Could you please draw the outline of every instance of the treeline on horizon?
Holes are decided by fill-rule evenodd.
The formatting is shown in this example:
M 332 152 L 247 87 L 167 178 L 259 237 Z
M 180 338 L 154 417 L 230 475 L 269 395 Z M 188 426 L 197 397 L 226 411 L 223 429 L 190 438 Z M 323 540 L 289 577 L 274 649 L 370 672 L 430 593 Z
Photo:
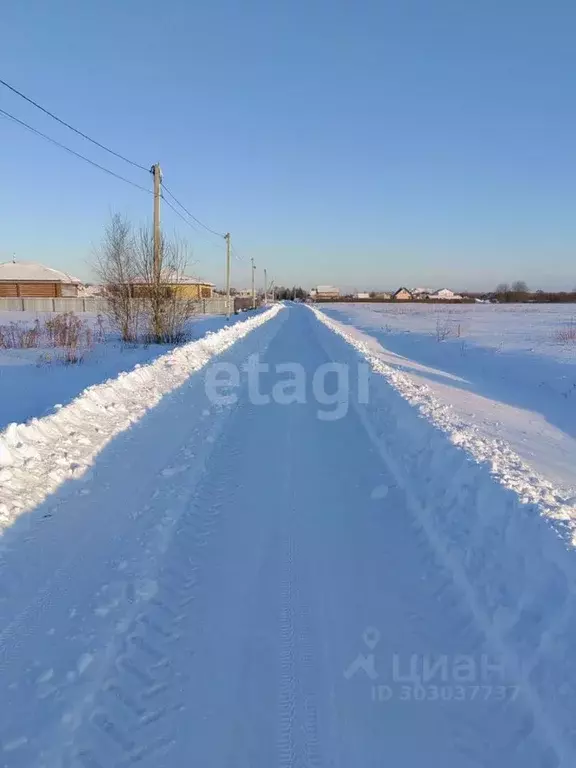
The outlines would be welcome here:
M 493 299 L 501 303 L 529 302 L 532 303 L 567 303 L 576 302 L 576 289 L 569 291 L 546 291 L 539 289 L 532 292 L 524 281 L 518 281 L 509 285 L 505 282 L 498 285 L 493 293 L 487 294 L 475 294 L 468 292 L 464 294 L 473 298 L 482 298 Z

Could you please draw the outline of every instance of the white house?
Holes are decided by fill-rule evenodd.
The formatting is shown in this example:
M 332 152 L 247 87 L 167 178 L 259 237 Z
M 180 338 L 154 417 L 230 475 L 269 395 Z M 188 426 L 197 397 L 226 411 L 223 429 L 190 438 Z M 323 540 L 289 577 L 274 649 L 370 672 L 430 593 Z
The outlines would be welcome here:
M 442 289 L 430 294 L 430 299 L 445 300 L 460 300 L 464 297 L 455 293 L 449 289 Z
M 369 292 L 357 292 L 354 297 L 356 299 L 368 299 L 371 297 L 370 296 Z

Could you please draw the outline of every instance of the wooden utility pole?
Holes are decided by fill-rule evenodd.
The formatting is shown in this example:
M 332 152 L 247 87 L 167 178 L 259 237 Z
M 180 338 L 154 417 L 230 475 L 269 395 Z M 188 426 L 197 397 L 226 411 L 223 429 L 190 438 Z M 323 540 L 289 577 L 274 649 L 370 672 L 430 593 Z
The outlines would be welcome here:
M 226 307 L 227 319 L 229 319 L 231 314 L 230 301 L 230 282 L 231 260 L 231 240 L 230 233 L 228 233 L 224 236 L 226 241 Z
M 264 304 L 268 303 L 267 302 L 267 271 L 268 270 L 264 269 Z
M 162 175 L 159 163 L 152 165 L 151 171 L 153 175 L 154 185 L 154 208 L 153 231 L 153 274 L 156 287 L 161 283 L 161 241 L 160 218 L 160 209 L 161 187 Z
M 255 272 L 256 268 L 254 263 L 254 259 L 252 256 L 251 260 L 252 270 L 252 309 L 255 309 L 256 305 L 255 288 Z

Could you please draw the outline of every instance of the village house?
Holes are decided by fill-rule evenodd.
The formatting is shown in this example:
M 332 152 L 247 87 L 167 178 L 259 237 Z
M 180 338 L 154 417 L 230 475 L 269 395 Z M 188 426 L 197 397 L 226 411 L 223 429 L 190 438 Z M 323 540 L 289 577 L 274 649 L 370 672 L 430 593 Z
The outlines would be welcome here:
M 413 299 L 412 293 L 405 287 L 401 287 L 393 294 L 392 298 L 397 301 L 409 301 Z
M 174 275 L 169 274 L 161 276 L 162 287 L 167 287 L 173 289 L 177 297 L 182 299 L 191 300 L 212 299 L 214 292 L 214 284 L 210 282 L 196 278 L 183 275 Z M 146 281 L 142 278 L 135 280 L 132 286 L 132 295 L 135 297 L 141 297 L 146 295 L 149 289 Z
M 36 263 L 12 260 L 13 261 L 0 264 L 0 298 L 48 298 L 77 297 L 81 281 L 64 272 Z
M 336 300 L 340 298 L 340 289 L 333 286 L 325 285 L 320 285 L 313 289 L 310 293 L 311 297 L 318 301 L 332 300 Z
M 463 296 L 459 295 L 448 289 L 441 289 L 430 294 L 429 297 L 432 300 L 441 300 L 445 301 L 456 300 L 462 300 Z

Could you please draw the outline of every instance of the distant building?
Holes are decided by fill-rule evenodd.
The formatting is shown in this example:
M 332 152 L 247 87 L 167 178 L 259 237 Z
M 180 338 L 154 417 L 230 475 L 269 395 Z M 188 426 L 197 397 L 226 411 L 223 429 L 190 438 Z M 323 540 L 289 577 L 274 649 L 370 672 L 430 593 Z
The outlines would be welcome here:
M 359 292 L 354 295 L 355 300 L 356 299 L 369 299 L 370 297 L 370 293 L 368 292 Z
M 433 292 L 432 290 L 424 288 L 414 288 L 411 292 L 415 299 L 423 300 L 428 299 Z
M 433 300 L 435 299 L 438 300 L 462 300 L 463 296 L 459 295 L 448 289 L 442 289 L 430 294 L 429 298 Z
M 393 294 L 392 298 L 397 301 L 409 301 L 413 299 L 412 293 L 405 287 L 401 287 Z
M 13 261 L 0 264 L 0 298 L 48 298 L 77 297 L 80 284 L 80 280 L 64 272 L 40 264 L 29 262 Z
M 78 292 L 78 296 L 82 298 L 90 298 L 102 296 L 105 294 L 105 288 L 103 285 L 93 284 L 83 285 L 79 286 Z
M 195 300 L 213 298 L 214 290 L 214 284 L 210 282 L 189 276 L 170 273 L 161 276 L 162 285 L 172 288 L 177 296 L 182 299 Z M 146 280 L 142 278 L 135 281 L 132 287 L 132 292 L 134 296 L 144 296 L 147 294 L 148 284 Z
M 333 286 L 325 285 L 320 285 L 313 289 L 312 290 L 310 295 L 317 301 L 330 300 L 334 300 L 340 298 L 340 289 Z

